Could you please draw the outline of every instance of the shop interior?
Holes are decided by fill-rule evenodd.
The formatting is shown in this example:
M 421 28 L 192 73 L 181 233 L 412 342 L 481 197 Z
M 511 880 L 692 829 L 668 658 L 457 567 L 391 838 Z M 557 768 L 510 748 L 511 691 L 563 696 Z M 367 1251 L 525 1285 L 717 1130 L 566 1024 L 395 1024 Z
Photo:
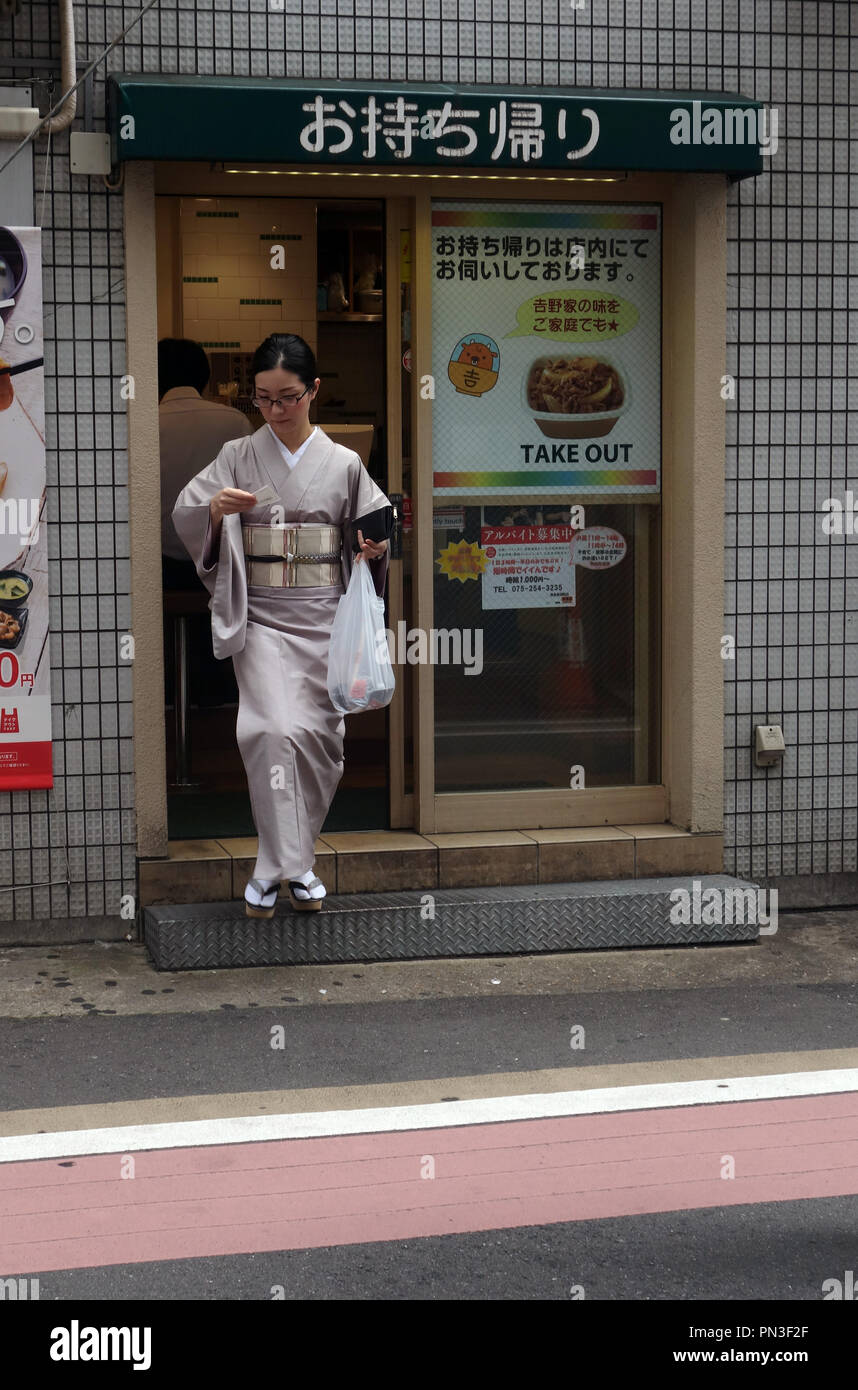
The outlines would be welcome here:
M 388 310 L 384 258 L 384 204 L 381 200 L 258 198 L 219 199 L 158 197 L 158 337 L 190 337 L 204 346 L 212 372 L 206 396 L 243 411 L 256 429 L 264 422 L 252 404 L 253 386 L 249 371 L 253 350 L 271 332 L 296 332 L 306 339 L 316 354 L 322 384 L 309 419 L 359 452 L 372 477 L 387 491 L 387 453 L 385 399 L 385 314 Z M 207 593 L 164 594 L 164 637 L 169 839 L 255 834 L 245 776 L 235 737 L 238 694 L 231 661 L 213 663 L 200 654 L 210 622 Z M 346 717 L 345 772 L 324 827 L 328 831 L 389 827 L 387 709 Z

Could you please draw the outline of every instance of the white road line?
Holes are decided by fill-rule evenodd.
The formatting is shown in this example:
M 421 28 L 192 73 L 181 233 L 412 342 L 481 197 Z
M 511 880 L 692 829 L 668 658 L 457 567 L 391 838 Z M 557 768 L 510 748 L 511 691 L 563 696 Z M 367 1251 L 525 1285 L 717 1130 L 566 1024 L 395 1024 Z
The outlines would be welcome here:
M 0 1163 L 68 1156 L 178 1148 L 367 1133 L 431 1129 L 566 1116 L 762 1100 L 850 1092 L 858 1092 L 858 1068 L 853 1068 L 629 1086 L 386 1107 L 145 1124 L 0 1138 Z

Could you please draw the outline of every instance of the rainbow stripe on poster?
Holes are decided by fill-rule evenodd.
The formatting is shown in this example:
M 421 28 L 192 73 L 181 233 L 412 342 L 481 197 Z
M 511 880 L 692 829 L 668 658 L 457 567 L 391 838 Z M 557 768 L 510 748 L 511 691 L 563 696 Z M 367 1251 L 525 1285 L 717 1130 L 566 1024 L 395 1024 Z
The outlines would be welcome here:
M 656 213 L 598 212 L 530 212 L 517 210 L 506 213 L 495 211 L 471 210 L 467 211 L 432 209 L 432 225 L 436 227 L 449 226 L 496 227 L 569 227 L 611 230 L 626 229 L 639 229 L 654 230 L 658 229 L 658 218 Z
M 433 476 L 435 488 L 467 488 L 472 489 L 489 487 L 500 490 L 513 487 L 547 487 L 558 489 L 589 487 L 612 488 L 644 486 L 655 487 L 659 481 L 656 469 L 636 470 L 584 470 L 529 470 L 523 471 L 505 470 L 448 472 L 436 471 Z

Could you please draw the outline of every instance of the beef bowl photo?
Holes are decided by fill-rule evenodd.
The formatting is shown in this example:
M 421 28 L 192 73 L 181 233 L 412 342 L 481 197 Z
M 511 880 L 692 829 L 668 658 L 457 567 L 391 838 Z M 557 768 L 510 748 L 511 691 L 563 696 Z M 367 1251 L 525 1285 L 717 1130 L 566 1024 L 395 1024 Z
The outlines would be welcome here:
M 544 354 L 532 362 L 522 382 L 523 403 L 544 435 L 555 438 L 593 438 L 607 435 L 630 404 L 630 389 L 624 373 L 608 358 L 592 355 L 559 354 Z

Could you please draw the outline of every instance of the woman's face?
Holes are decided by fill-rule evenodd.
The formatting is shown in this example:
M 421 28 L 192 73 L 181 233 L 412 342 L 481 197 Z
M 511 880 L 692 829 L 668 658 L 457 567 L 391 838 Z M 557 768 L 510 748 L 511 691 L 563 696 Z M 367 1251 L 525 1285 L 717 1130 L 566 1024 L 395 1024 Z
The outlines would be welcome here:
M 281 367 L 255 374 L 255 394 L 257 399 L 263 403 L 262 416 L 274 427 L 281 426 L 289 429 L 306 424 L 311 403 L 318 391 L 321 378 L 316 378 L 309 390 L 297 374 Z M 274 407 L 265 406 L 263 402 L 281 400 L 282 404 Z

